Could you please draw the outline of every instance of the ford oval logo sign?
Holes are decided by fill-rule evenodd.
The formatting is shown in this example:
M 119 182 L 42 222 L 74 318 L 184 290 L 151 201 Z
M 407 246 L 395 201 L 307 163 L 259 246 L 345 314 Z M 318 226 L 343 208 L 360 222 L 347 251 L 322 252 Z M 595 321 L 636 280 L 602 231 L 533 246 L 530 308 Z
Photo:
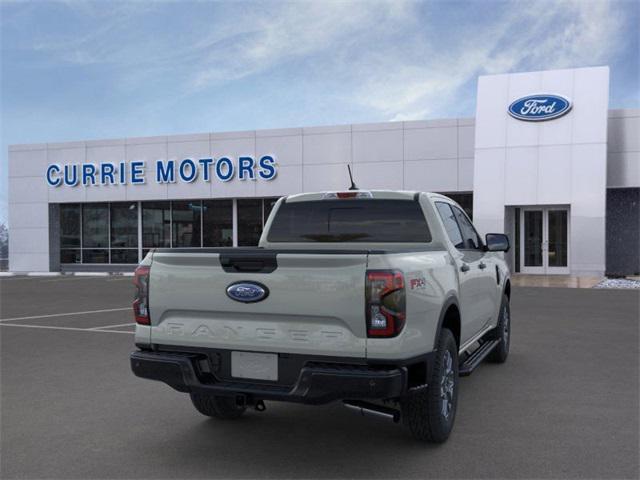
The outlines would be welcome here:
M 265 299 L 268 295 L 269 291 L 266 286 L 256 282 L 244 281 L 234 283 L 228 286 L 226 290 L 227 296 L 233 300 L 245 303 L 254 303 Z
M 562 96 L 549 94 L 540 94 L 538 95 L 531 95 L 518 99 L 511 103 L 508 109 L 510 115 L 517 119 L 527 121 L 541 121 L 548 120 L 560 117 L 569 112 L 573 105 L 570 100 Z

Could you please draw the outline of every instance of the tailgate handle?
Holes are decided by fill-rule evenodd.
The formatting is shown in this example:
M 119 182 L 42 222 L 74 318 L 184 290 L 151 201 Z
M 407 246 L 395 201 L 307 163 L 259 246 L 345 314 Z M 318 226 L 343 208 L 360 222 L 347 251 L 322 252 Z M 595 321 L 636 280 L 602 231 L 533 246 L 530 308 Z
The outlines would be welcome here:
M 270 273 L 277 269 L 277 262 L 275 253 L 261 253 L 255 254 L 220 254 L 220 263 L 224 271 L 230 273 Z

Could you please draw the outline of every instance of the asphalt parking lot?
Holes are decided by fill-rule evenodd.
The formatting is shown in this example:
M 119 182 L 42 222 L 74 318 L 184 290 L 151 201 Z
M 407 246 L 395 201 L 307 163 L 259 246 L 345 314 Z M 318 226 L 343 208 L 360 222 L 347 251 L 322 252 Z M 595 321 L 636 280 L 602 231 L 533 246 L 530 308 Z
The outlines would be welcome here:
M 462 379 L 456 427 L 447 444 L 438 447 L 416 443 L 404 428 L 382 420 L 357 416 L 338 404 L 316 407 L 268 402 L 266 412 L 251 411 L 239 421 L 225 422 L 205 418 L 196 412 L 187 397 L 163 384 L 139 379 L 130 374 L 128 355 L 133 348 L 132 317 L 129 308 L 132 290 L 130 277 L 15 277 L 0 280 L 1 390 L 1 478 L 363 478 L 638 478 L 639 424 L 639 291 L 514 288 L 512 306 L 513 322 L 511 356 L 505 365 L 484 364 L 470 377 Z

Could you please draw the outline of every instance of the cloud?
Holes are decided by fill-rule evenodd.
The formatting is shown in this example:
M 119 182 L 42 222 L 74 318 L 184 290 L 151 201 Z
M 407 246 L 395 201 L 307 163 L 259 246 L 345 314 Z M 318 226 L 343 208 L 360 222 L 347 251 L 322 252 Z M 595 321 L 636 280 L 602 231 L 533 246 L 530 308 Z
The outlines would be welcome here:
M 205 52 L 205 62 L 192 78 L 191 86 L 195 88 L 214 86 L 222 82 L 239 79 L 268 70 L 289 61 L 306 58 L 340 49 L 354 38 L 367 34 L 375 34 L 375 29 L 389 20 L 399 21 L 406 20 L 409 3 L 404 0 L 367 2 L 305 2 L 274 4 L 267 10 L 251 15 L 242 22 L 254 26 L 249 30 L 234 36 L 232 42 L 220 40 L 220 33 L 214 34 L 214 40 L 198 45 Z
M 624 41 L 625 19 L 617 4 L 606 1 L 567 0 L 562 2 L 471 2 L 467 4 L 424 3 L 390 0 L 386 1 L 346 1 L 274 3 L 193 3 L 187 16 L 178 4 L 158 2 L 109 2 L 109 9 L 97 2 L 66 1 L 61 4 L 77 19 L 69 28 L 34 36 L 30 48 L 45 55 L 45 60 L 54 65 L 67 64 L 80 67 L 107 66 L 115 88 L 131 91 L 159 81 L 173 82 L 174 98 L 195 95 L 255 76 L 257 89 L 274 72 L 324 86 L 335 97 L 341 97 L 346 105 L 371 110 L 372 117 L 400 120 L 455 114 L 450 107 L 478 75 L 523 70 L 560 68 L 603 63 Z M 444 15 L 457 9 L 458 15 L 441 24 Z
M 460 99 L 460 88 L 474 81 L 478 75 L 516 71 L 564 68 L 604 63 L 615 49 L 620 47 L 624 30 L 624 18 L 609 2 L 591 2 L 575 1 L 547 3 L 532 2 L 528 4 L 518 2 L 506 5 L 506 9 L 486 24 L 472 23 L 458 27 L 459 42 L 436 45 L 417 39 L 412 56 L 408 58 L 390 53 L 376 55 L 379 61 L 377 67 L 380 71 L 391 72 L 381 77 L 366 74 L 368 59 L 363 59 L 362 64 L 356 67 L 362 69 L 362 76 L 368 79 L 356 94 L 357 101 L 380 112 L 391 120 L 408 120 L 451 114 L 451 105 Z M 432 55 L 437 50 L 447 51 L 448 55 Z M 418 63 L 418 57 L 425 60 Z

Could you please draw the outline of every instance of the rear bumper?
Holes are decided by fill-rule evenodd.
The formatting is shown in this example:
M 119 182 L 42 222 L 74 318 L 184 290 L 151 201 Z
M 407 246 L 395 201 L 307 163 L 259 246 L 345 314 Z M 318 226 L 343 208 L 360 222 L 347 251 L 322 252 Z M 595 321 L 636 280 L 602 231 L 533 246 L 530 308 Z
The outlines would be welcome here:
M 178 391 L 192 393 L 202 393 L 214 395 L 242 395 L 255 400 L 278 400 L 314 404 L 320 404 L 342 399 L 384 399 L 401 397 L 407 388 L 407 368 L 403 366 L 377 366 L 336 363 L 307 362 L 300 370 L 297 379 L 293 385 L 284 385 L 232 380 L 221 380 L 209 373 L 200 373 L 197 363 L 202 360 L 202 356 L 195 353 L 144 351 L 136 351 L 131 354 L 131 367 L 134 374 L 140 377 L 164 382 Z

